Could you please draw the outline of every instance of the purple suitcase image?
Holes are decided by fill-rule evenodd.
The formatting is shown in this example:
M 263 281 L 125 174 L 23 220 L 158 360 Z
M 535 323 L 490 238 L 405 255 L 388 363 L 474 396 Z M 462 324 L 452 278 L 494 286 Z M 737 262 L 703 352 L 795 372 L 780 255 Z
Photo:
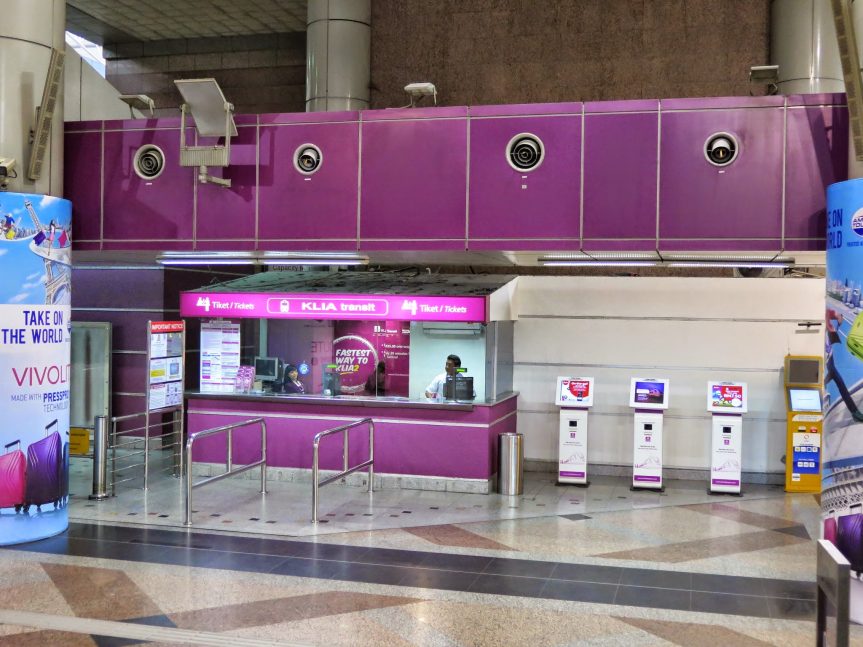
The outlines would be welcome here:
M 55 431 L 45 438 L 31 444 L 27 451 L 27 471 L 25 509 L 32 505 L 37 505 L 37 510 L 41 511 L 41 504 L 54 503 L 55 508 L 59 505 L 61 498 L 61 474 L 62 444 L 59 432 Z M 49 433 L 51 428 L 57 425 L 57 419 L 45 427 Z
M 16 512 L 20 512 L 25 500 L 25 488 L 26 458 L 20 448 L 20 440 L 5 445 L 5 454 L 0 457 L 0 508 L 9 508 L 14 507 Z M 12 447 L 17 447 L 13 452 Z
M 65 505 L 68 501 L 69 493 L 69 480 L 70 452 L 67 431 L 67 440 L 63 445 L 63 449 L 62 460 L 60 466 L 61 474 L 60 472 L 61 505 Z
M 837 521 L 836 546 L 849 562 L 851 570 L 859 574 L 863 573 L 863 514 L 857 513 L 838 517 Z

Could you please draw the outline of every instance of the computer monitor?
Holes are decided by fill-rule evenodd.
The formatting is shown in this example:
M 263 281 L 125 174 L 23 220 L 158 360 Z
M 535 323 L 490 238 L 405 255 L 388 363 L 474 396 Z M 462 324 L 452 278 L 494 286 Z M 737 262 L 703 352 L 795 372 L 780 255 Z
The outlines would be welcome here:
M 669 395 L 669 379 L 632 378 L 631 382 L 629 406 L 637 409 L 658 410 L 663 410 L 668 408 Z
M 279 373 L 279 359 L 274 357 L 255 357 L 255 379 L 264 382 L 276 381 L 280 378 Z
M 444 386 L 444 399 L 448 400 L 469 401 L 474 400 L 475 395 L 473 377 L 467 376 L 463 377 L 459 376 L 447 376 Z
M 819 389 L 793 388 L 788 389 L 790 409 L 795 412 L 822 412 L 821 393 Z

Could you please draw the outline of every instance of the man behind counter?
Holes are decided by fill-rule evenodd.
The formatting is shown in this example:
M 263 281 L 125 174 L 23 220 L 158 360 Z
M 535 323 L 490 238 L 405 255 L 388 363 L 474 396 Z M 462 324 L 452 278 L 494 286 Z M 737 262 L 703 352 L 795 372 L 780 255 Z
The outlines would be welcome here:
M 444 387 L 447 376 L 455 376 L 457 368 L 461 368 L 461 362 L 460 357 L 454 354 L 447 355 L 445 367 L 445 371 L 436 376 L 428 386 L 425 391 L 426 398 L 442 402 L 444 399 Z

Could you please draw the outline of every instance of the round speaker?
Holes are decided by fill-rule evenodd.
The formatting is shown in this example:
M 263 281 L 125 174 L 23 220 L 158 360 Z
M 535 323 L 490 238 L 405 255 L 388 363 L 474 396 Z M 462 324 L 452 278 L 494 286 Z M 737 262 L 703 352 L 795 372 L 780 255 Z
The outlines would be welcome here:
M 729 133 L 723 132 L 712 134 L 705 143 L 704 152 L 705 156 L 709 163 L 722 167 L 731 164 L 736 158 L 739 150 L 738 143 L 735 137 Z
M 322 153 L 320 149 L 313 144 L 303 144 L 296 149 L 294 156 L 294 165 L 297 171 L 305 175 L 310 175 L 316 172 L 320 167 L 322 163 Z
M 544 147 L 541 140 L 537 136 L 527 133 L 524 133 L 514 136 L 507 145 L 506 154 L 507 160 L 511 167 L 520 172 L 525 172 L 534 170 L 540 166 L 544 157 Z
M 136 174 L 143 179 L 150 180 L 157 178 L 163 172 L 165 165 L 165 157 L 163 151 L 157 146 L 150 144 L 139 147 L 133 158 L 133 167 Z

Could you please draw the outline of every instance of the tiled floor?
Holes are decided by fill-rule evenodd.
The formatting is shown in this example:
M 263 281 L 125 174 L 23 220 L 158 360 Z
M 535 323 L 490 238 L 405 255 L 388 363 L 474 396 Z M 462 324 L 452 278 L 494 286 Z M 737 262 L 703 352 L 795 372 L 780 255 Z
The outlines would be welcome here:
M 787 495 L 778 488 L 750 486 L 743 498 L 707 496 L 702 483 L 669 481 L 665 495 L 629 492 L 627 479 L 597 478 L 587 490 L 556 486 L 548 476 L 531 474 L 523 498 L 385 490 L 370 496 L 361 489 L 334 484 L 322 490 L 321 517 L 329 522 L 315 527 L 308 523 L 310 487 L 276 482 L 264 498 L 250 479 L 227 480 L 196 492 L 194 530 L 182 529 L 180 486 L 174 481 L 157 484 L 147 493 L 129 489 L 116 499 L 96 504 L 77 494 L 69 507 L 73 522 L 67 534 L 0 552 L 0 645 L 261 644 L 340 645 L 771 645 L 813 644 L 814 544 L 819 508 L 812 495 Z M 863 631 L 853 627 L 854 641 L 863 645 Z M 87 486 L 79 473 L 73 493 Z

